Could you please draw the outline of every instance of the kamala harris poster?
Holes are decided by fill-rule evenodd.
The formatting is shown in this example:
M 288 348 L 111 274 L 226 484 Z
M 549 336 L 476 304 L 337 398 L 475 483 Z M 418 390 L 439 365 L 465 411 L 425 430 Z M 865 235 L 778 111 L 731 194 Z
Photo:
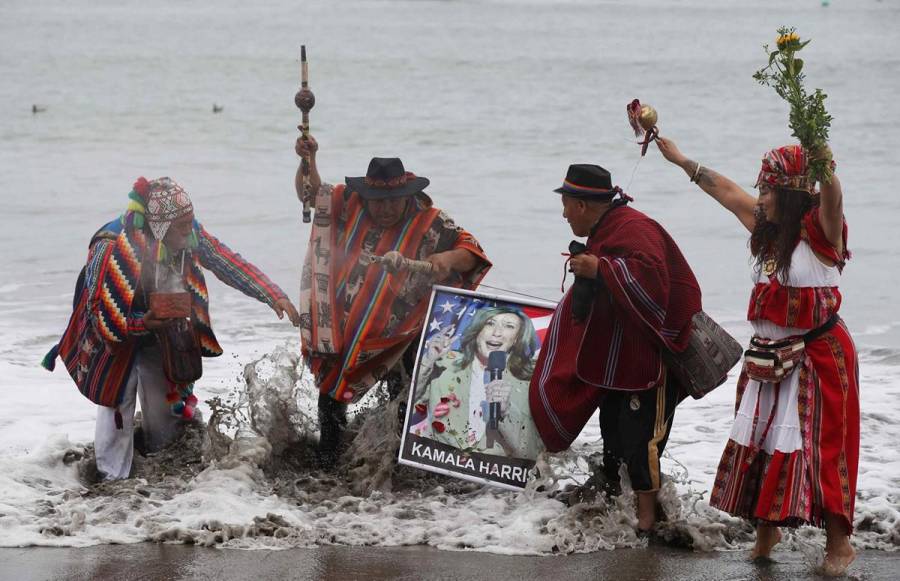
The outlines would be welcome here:
M 536 458 L 543 446 L 529 410 L 528 390 L 535 363 L 555 306 L 550 302 L 521 299 L 437 286 L 433 290 L 414 369 L 399 459 L 400 463 L 469 480 L 514 489 L 525 488 Z

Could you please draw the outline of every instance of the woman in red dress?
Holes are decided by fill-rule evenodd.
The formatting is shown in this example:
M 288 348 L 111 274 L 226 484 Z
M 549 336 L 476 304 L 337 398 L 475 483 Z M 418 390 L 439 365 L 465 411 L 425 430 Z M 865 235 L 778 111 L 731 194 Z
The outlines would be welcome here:
M 751 557 L 768 557 L 782 536 L 779 527 L 809 524 L 826 529 L 824 573 L 842 574 L 856 556 L 848 538 L 852 532 L 859 448 L 858 360 L 853 340 L 838 313 L 841 301 L 838 285 L 843 266 L 849 257 L 840 182 L 836 175 L 817 192 L 807 176 L 808 154 L 797 144 L 766 152 L 757 182 L 758 199 L 745 191 L 733 181 L 685 157 L 671 140 L 659 138 L 658 147 L 666 159 L 682 168 L 696 184 L 735 216 L 751 234 L 750 246 L 754 261 L 748 318 L 754 329 L 753 347 L 761 347 L 761 357 L 747 357 L 738 383 L 735 422 L 720 462 L 710 502 L 713 507 L 756 522 L 757 539 Z M 773 364 L 765 351 L 779 348 L 783 365 Z

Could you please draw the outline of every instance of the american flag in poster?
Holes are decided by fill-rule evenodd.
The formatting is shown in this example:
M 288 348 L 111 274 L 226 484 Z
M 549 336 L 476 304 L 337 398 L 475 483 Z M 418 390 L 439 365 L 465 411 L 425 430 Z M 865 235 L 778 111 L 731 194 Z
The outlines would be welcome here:
M 452 326 L 454 339 L 451 348 L 455 350 L 461 349 L 459 342 L 463 333 L 480 309 L 495 307 L 512 307 L 519 310 L 530 319 L 538 336 L 539 346 L 543 343 L 553 312 L 551 308 L 528 305 L 506 300 L 485 297 L 473 296 L 445 291 L 436 291 L 425 334 L 426 342 L 440 332 Z

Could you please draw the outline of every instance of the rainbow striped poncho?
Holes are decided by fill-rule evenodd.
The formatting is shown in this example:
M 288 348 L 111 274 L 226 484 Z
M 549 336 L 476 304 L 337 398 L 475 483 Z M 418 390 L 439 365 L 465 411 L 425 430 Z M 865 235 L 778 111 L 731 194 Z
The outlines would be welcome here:
M 359 196 L 342 185 L 324 185 L 318 195 L 316 214 L 301 280 L 301 334 L 303 355 L 313 372 L 320 392 L 344 403 L 357 402 L 401 358 L 405 350 L 421 331 L 433 282 L 430 275 L 401 272 L 392 275 L 365 260 L 364 254 L 382 255 L 393 250 L 411 259 L 422 260 L 433 254 L 459 248 L 466 249 L 479 258 L 478 265 L 456 282 L 456 287 L 475 288 L 491 266 L 478 241 L 443 212 L 433 207 L 431 199 L 424 193 L 416 194 L 399 224 L 387 229 L 379 227 L 370 219 Z
M 151 260 L 152 246 L 144 230 L 125 225 L 124 219 L 117 219 L 101 227 L 91 239 L 87 263 L 76 286 L 72 315 L 61 339 L 44 358 L 43 365 L 50 370 L 54 370 L 56 357 L 60 357 L 82 394 L 96 404 L 112 407 L 120 405 L 141 337 L 149 335 L 142 322 L 142 315 L 135 297 L 142 287 L 142 266 Z M 271 306 L 277 301 L 286 297 L 283 291 L 254 266 L 209 234 L 201 224 L 195 221 L 194 226 L 198 246 L 190 252 L 183 275 L 185 286 L 192 294 L 192 318 L 200 339 L 203 357 L 217 357 L 223 352 L 214 334 L 209 314 L 209 299 L 202 268 L 207 268 L 225 283 Z

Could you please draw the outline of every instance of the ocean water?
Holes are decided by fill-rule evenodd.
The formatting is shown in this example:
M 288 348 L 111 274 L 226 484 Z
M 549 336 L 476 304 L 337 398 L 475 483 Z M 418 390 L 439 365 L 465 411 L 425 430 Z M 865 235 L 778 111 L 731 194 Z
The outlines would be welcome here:
M 311 544 L 422 544 L 510 553 L 588 551 L 638 543 L 630 529 L 634 515 L 627 501 L 601 509 L 567 508 L 545 491 L 531 490 L 522 495 L 429 482 L 417 485 L 390 473 L 384 417 L 371 412 L 361 432 L 373 449 L 353 484 L 292 483 L 272 472 L 273 459 L 310 425 L 312 390 L 297 359 L 296 331 L 265 308 L 210 278 L 212 318 L 227 355 L 208 362 L 197 394 L 240 403 L 227 434 L 238 443 L 209 454 L 202 471 L 140 482 L 104 495 L 82 485 L 78 457 L 93 438 L 95 408 L 78 394 L 63 370 L 50 375 L 37 364 L 66 324 L 74 282 L 93 230 L 121 212 L 135 177 L 171 175 L 191 193 L 200 221 L 296 297 L 307 235 L 293 190 L 300 44 L 307 44 L 316 106 L 311 115 L 322 175 L 333 182 L 364 173 L 370 156 L 401 156 L 409 170 L 429 177 L 435 202 L 479 238 L 495 265 L 485 283 L 556 301 L 569 233 L 554 189 L 572 162 L 599 162 L 635 199 L 635 206 L 660 220 L 679 242 L 704 288 L 704 307 L 743 341 L 750 333 L 744 318 L 749 287 L 747 237 L 735 221 L 654 151 L 641 160 L 623 110 L 635 96 L 659 109 L 661 134 L 676 140 L 687 155 L 751 187 L 764 150 L 790 141 L 785 104 L 751 79 L 779 25 L 789 24 L 814 41 L 804 51 L 809 85 L 825 88 L 854 257 L 843 274 L 843 314 L 860 349 L 863 424 L 856 539 L 862 547 L 900 547 L 900 429 L 893 416 L 900 403 L 900 309 L 896 297 L 899 136 L 893 98 L 900 90 L 900 2 L 867 0 L 822 2 L 654 1 L 365 1 L 181 2 L 5 0 L 0 6 L 0 195 L 3 205 L 0 258 L 0 546 L 180 540 L 249 548 Z M 675 517 L 671 535 L 688 535 L 697 548 L 733 548 L 747 541 L 747 528 L 704 504 L 731 421 L 734 379 L 707 398 L 680 406 L 663 467 L 672 478 L 663 496 Z M 545 489 L 583 479 L 600 439 L 594 422 L 569 455 L 548 460 Z M 799 548 L 822 541 L 815 531 L 801 531 L 791 539 Z

